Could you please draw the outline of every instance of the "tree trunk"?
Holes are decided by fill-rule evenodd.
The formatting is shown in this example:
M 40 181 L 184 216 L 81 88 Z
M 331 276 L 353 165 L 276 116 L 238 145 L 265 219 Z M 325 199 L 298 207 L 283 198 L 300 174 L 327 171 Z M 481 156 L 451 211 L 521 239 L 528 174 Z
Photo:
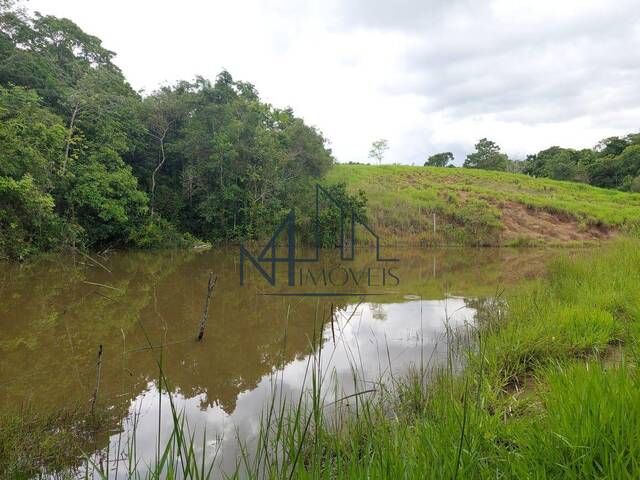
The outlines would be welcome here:
M 62 173 L 64 174 L 66 170 L 66 166 L 69 158 L 70 152 L 70 147 L 73 135 L 73 131 L 76 118 L 79 111 L 79 104 L 76 104 L 73 111 L 69 124 L 68 131 L 64 160 L 63 162 Z
M 155 195 L 155 189 L 156 185 L 155 178 L 157 172 L 158 172 L 165 162 L 164 139 L 164 135 L 159 139 L 160 143 L 161 159 L 157 166 L 154 170 L 152 174 L 151 197 L 151 217 L 154 213 Z
M 211 296 L 217 280 L 217 275 L 210 271 L 207 288 L 207 293 L 205 301 L 203 316 L 201 322 L 197 339 L 199 341 L 201 341 L 204 335 L 205 330 L 208 318 L 209 305 Z

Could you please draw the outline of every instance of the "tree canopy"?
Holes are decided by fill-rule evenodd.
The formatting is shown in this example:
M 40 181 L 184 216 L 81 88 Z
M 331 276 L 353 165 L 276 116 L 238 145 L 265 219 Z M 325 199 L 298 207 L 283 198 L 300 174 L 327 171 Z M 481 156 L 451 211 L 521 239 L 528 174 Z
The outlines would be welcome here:
M 261 236 L 307 195 L 314 180 L 319 178 L 333 165 L 333 157 L 322 134 L 299 119 L 291 109 L 278 109 L 262 101 L 252 84 L 235 80 L 223 70 L 213 82 L 203 78 L 164 87 L 143 98 L 132 89 L 113 61 L 114 53 L 104 48 L 99 38 L 86 33 L 70 20 L 28 13 L 13 2 L 1 0 L 0 13 L 0 257 L 21 257 L 35 251 L 73 245 L 95 248 L 128 245 L 145 247 L 186 240 L 181 231 L 211 241 L 237 241 Z
M 387 139 L 380 139 L 373 142 L 372 143 L 368 156 L 370 159 L 375 160 L 381 165 L 384 155 L 389 148 Z
M 445 167 L 452 163 L 454 159 L 454 155 L 450 152 L 441 152 L 443 153 L 438 153 L 430 156 L 424 164 L 424 166 L 437 167 Z
M 552 147 L 533 155 L 528 155 L 523 172 L 533 176 L 589 183 L 601 187 L 637 191 L 640 184 L 640 134 L 630 134 L 623 137 L 610 137 L 602 140 L 592 149 L 585 149 L 579 150 L 557 147 Z
M 475 152 L 468 154 L 464 162 L 463 166 L 467 168 L 476 168 L 480 169 L 506 171 L 509 161 L 507 155 L 501 152 L 500 148 L 496 143 L 485 138 L 481 138 L 475 146 Z

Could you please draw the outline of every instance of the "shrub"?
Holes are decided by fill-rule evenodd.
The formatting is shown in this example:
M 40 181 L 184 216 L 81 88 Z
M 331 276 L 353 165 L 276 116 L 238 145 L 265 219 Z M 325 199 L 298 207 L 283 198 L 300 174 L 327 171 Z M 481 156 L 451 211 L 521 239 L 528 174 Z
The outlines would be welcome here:
M 162 218 L 156 216 L 151 218 L 140 227 L 132 232 L 130 240 L 135 247 L 146 249 L 159 248 L 182 248 L 192 246 L 197 243 L 197 239 L 188 233 L 180 233 L 173 224 Z
M 32 253 L 53 248 L 62 244 L 62 238 L 64 223 L 54 212 L 54 202 L 51 196 L 40 191 L 30 175 L 26 175 L 19 180 L 0 176 L 0 258 L 13 258 L 22 259 Z

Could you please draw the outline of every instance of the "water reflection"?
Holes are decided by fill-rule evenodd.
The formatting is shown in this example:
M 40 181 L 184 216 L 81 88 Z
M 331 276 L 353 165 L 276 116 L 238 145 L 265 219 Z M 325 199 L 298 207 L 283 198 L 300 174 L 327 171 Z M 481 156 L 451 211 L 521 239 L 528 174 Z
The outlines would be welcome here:
M 443 363 L 447 353 L 446 339 L 443 332 L 446 325 L 455 330 L 473 320 L 474 310 L 466 306 L 463 298 L 451 298 L 446 300 L 414 301 L 403 303 L 377 304 L 362 303 L 350 305 L 338 314 L 332 331 L 330 324 L 324 327 L 321 352 L 315 352 L 320 361 L 318 370 L 324 374 L 327 388 L 324 392 L 328 403 L 355 393 L 373 389 L 379 381 L 403 372 L 411 365 Z M 194 395 L 180 391 L 173 398 L 178 410 L 186 412 L 186 419 L 196 437 L 200 438 L 205 428 L 209 439 L 209 458 L 217 452 L 221 467 L 229 473 L 234 471 L 239 460 L 238 441 L 242 441 L 251 451 L 259 431 L 261 413 L 271 400 L 275 387 L 279 395 L 294 401 L 299 397 L 300 390 L 310 382 L 309 362 L 305 356 L 289 361 L 279 372 L 265 375 L 253 386 L 238 393 L 233 411 L 219 403 L 210 405 L 204 393 Z M 138 412 L 137 435 L 138 452 L 143 458 L 152 459 L 156 453 L 158 414 L 161 413 L 162 437 L 166 442 L 172 431 L 172 419 L 168 396 L 164 393 L 162 403 L 166 408 L 158 412 L 159 396 L 154 384 L 149 384 L 147 389 L 130 404 L 130 419 Z M 111 452 L 118 452 L 118 445 L 127 444 L 119 434 L 111 438 Z M 378 318 L 382 310 L 387 321 L 382 323 Z
M 173 392 L 193 425 L 206 426 L 210 436 L 251 438 L 256 431 L 260 413 L 270 393 L 275 371 L 286 393 L 300 390 L 311 339 L 319 337 L 326 368 L 341 382 L 344 392 L 355 391 L 351 365 L 359 365 L 363 382 L 388 373 L 390 358 L 393 368 L 400 370 L 424 356 L 424 351 L 435 352 L 432 361 L 437 361 L 445 316 L 456 326 L 472 321 L 474 312 L 463 299 L 485 298 L 521 277 L 538 274 L 550 252 L 540 251 L 448 249 L 436 250 L 397 250 L 388 254 L 400 259 L 398 265 L 400 284 L 389 289 L 369 288 L 387 293 L 355 308 L 360 298 L 310 298 L 261 296 L 266 286 L 252 277 L 246 286 L 239 287 L 237 249 L 203 252 L 123 252 L 99 259 L 105 269 L 82 257 L 51 257 L 27 265 L 2 264 L 0 274 L 0 408 L 7 409 L 27 403 L 42 411 L 54 411 L 76 405 L 87 407 L 95 385 L 95 359 L 99 344 L 104 346 L 99 403 L 113 412 L 114 423 L 106 427 L 114 433 L 98 441 L 103 448 L 110 440 L 113 452 L 122 427 L 127 431 L 134 413 L 138 412 L 138 453 L 155 452 L 159 398 L 156 388 L 158 373 L 158 345 L 162 345 L 163 364 Z M 203 343 L 195 342 L 210 270 L 218 273 L 218 282 L 210 307 L 209 322 Z M 236 461 L 232 441 L 219 444 L 228 466 Z M 372 263 L 373 255 L 359 254 L 353 266 L 362 270 Z M 328 321 L 332 308 L 338 312 L 333 327 Z M 335 256 L 325 255 L 325 265 L 335 265 Z M 162 425 L 171 428 L 167 417 Z

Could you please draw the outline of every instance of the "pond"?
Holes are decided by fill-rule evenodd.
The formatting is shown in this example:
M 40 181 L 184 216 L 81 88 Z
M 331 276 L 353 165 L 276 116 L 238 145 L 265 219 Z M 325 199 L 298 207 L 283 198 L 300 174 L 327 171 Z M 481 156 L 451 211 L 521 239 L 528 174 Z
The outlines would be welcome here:
M 296 399 L 302 387 L 310 381 L 310 358 L 317 359 L 330 387 L 329 401 L 376 388 L 378 381 L 406 371 L 411 365 L 436 364 L 447 360 L 447 333 L 473 324 L 478 307 L 518 280 L 539 275 L 554 251 L 530 249 L 384 249 L 384 256 L 397 258 L 398 262 L 377 263 L 375 250 L 358 250 L 354 261 L 346 262 L 335 252 L 322 252 L 318 262 L 296 264 L 294 286 L 288 286 L 287 265 L 278 263 L 274 287 L 246 261 L 244 283 L 241 287 L 239 248 L 203 251 L 118 252 L 92 258 L 81 255 L 46 257 L 24 264 L 2 264 L 0 278 L 0 410 L 28 407 L 42 413 L 76 408 L 89 410 L 96 389 L 98 350 L 102 347 L 96 406 L 109 412 L 109 422 L 93 440 L 97 458 L 109 464 L 112 477 L 121 464 L 135 429 L 137 455 L 142 465 L 156 456 L 159 428 L 161 442 L 171 434 L 171 413 L 166 389 L 158 393 L 160 359 L 173 401 L 199 439 L 206 427 L 207 445 L 222 469 L 233 472 L 238 459 L 238 440 L 250 446 L 259 431 L 261 415 L 277 390 L 279 396 Z M 203 341 L 196 341 L 204 309 L 210 271 L 216 274 Z

